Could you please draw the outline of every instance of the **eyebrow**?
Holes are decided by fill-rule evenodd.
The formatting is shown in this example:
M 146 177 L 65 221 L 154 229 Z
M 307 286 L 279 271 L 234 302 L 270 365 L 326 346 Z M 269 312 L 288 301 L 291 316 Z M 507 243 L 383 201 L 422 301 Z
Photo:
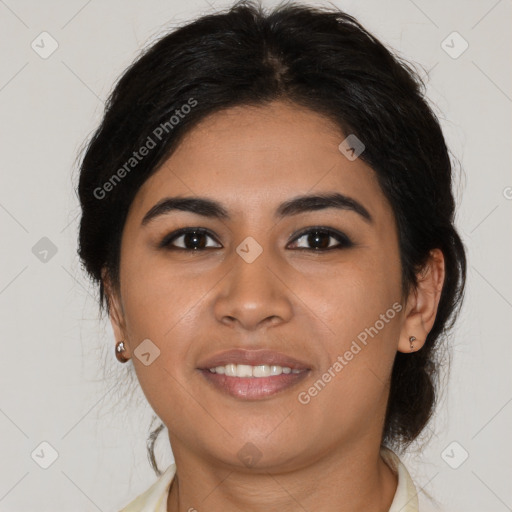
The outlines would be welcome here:
M 277 207 L 274 217 L 281 219 L 288 216 L 331 208 L 353 211 L 359 215 L 369 224 L 373 224 L 373 219 L 368 210 L 358 201 L 348 196 L 338 193 L 323 193 L 325 194 L 306 195 L 298 196 L 284 202 Z M 167 214 L 173 211 L 186 211 L 209 218 L 231 220 L 228 210 L 223 207 L 221 203 L 214 200 L 202 197 L 166 197 L 153 206 L 145 215 L 140 224 L 144 226 L 157 217 Z

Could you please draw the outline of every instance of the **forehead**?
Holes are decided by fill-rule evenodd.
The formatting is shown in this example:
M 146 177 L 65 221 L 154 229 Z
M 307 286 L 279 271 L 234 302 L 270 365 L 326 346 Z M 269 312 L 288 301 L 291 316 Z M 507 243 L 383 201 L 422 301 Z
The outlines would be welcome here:
M 379 208 L 389 209 L 376 178 L 375 172 L 361 159 L 349 160 L 338 148 L 346 136 L 339 127 L 322 115 L 294 104 L 276 102 L 263 106 L 242 106 L 230 108 L 206 117 L 187 133 L 173 154 L 143 185 L 137 194 L 131 209 L 140 219 L 148 209 L 165 196 L 196 196 L 211 197 L 224 204 L 233 215 L 239 216 L 267 209 L 272 210 L 280 203 L 295 195 L 310 193 L 336 191 L 353 197 L 364 204 L 370 212 L 379 215 Z

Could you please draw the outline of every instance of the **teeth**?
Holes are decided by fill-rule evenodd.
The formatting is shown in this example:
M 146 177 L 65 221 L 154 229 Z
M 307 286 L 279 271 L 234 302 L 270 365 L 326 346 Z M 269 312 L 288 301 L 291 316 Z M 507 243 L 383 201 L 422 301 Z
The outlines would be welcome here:
M 296 374 L 300 373 L 304 370 L 292 369 L 288 367 L 282 367 L 278 365 L 260 365 L 254 366 L 243 364 L 228 364 L 226 365 L 208 369 L 211 373 L 224 374 L 227 376 L 236 377 L 261 377 L 276 376 L 282 374 L 282 373 L 287 374 L 291 373 Z

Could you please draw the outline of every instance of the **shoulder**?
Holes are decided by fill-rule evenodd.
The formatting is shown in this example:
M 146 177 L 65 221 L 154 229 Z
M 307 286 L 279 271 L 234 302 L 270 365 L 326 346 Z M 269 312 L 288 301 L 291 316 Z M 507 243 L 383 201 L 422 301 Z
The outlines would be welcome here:
M 147 490 L 138 496 L 121 510 L 118 512 L 165 512 L 168 492 L 176 471 L 176 466 L 173 462 Z
M 383 447 L 381 450 L 381 457 L 397 476 L 398 483 L 394 498 L 390 508 L 388 512 L 419 512 L 418 495 L 415 485 L 407 469 L 398 456 L 393 451 L 388 448 Z

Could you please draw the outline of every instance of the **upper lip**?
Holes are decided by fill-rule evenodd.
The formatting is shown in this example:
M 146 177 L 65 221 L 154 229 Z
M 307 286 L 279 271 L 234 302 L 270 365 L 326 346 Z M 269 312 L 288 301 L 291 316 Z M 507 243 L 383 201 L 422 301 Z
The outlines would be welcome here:
M 231 349 L 214 355 L 203 360 L 198 365 L 198 369 L 208 369 L 229 364 L 245 364 L 254 366 L 261 365 L 278 365 L 284 367 L 288 367 L 292 369 L 310 369 L 307 363 L 282 353 L 270 350 L 257 350 Z

